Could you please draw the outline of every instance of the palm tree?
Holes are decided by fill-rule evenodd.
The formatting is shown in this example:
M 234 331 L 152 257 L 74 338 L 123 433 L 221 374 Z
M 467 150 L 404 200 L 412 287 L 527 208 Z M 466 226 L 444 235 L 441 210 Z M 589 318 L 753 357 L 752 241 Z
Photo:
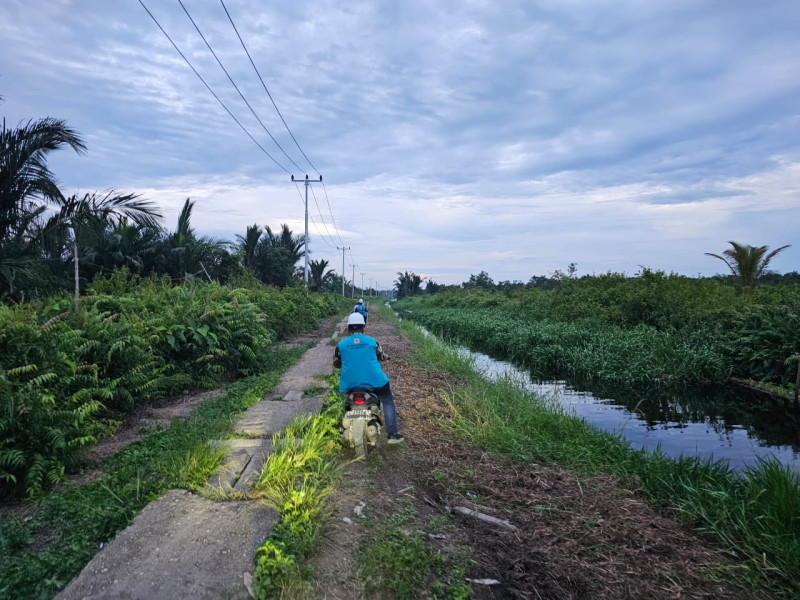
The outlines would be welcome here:
M 767 254 L 768 245 L 756 247 L 729 241 L 732 248 L 725 250 L 722 256 L 712 253 L 705 254 L 722 260 L 730 269 L 741 288 L 747 289 L 753 287 L 767 270 L 770 262 L 777 254 L 791 245 L 784 245 Z
M 66 232 L 70 238 L 74 270 L 74 293 L 75 311 L 76 317 L 79 309 L 79 247 L 78 234 L 100 227 L 115 226 L 124 218 L 129 219 L 140 227 L 160 228 L 158 220 L 161 216 L 150 201 L 142 200 L 135 194 L 116 194 L 112 189 L 102 194 L 85 194 L 81 199 L 74 195 L 67 199 L 59 200 L 60 209 L 58 213 L 51 217 L 46 228 L 46 236 L 57 236 L 63 239 Z
M 229 242 L 208 236 L 198 236 L 191 226 L 191 218 L 194 202 L 187 198 L 179 216 L 176 230 L 167 236 L 164 242 L 165 253 L 162 259 L 161 270 L 169 273 L 176 280 L 188 280 L 198 275 L 205 276 L 210 280 L 215 267 L 227 253 Z
M 29 283 L 41 284 L 42 265 L 38 263 L 42 216 L 47 204 L 64 200 L 54 176 L 47 166 L 46 161 L 48 153 L 67 145 L 80 154 L 86 153 L 86 146 L 74 130 L 67 127 L 64 121 L 47 118 L 33 121 L 9 130 L 4 119 L 0 131 L 0 294 L 15 294 L 15 282 L 19 279 L 27 279 Z
M 254 263 L 256 248 L 261 237 L 262 233 L 259 225 L 255 224 L 247 227 L 245 236 L 237 235 L 238 243 L 238 249 L 242 254 L 242 262 L 245 267 L 250 269 L 254 269 Z
M 295 236 L 289 228 L 287 224 L 282 224 L 280 233 L 274 234 L 268 225 L 266 228 L 266 234 L 271 244 L 276 247 L 280 247 L 285 249 L 293 266 L 302 258 L 305 256 L 305 237 L 302 235 Z
M 321 292 L 324 284 L 328 282 L 332 279 L 334 273 L 331 269 L 325 274 L 325 270 L 329 264 L 328 260 L 323 259 L 318 261 L 314 260 L 309 261 L 309 272 L 312 284 L 312 291 Z
M 86 249 L 84 260 L 90 259 L 92 265 L 96 271 L 104 270 L 109 271 L 124 266 L 128 267 L 131 271 L 145 274 L 152 271 L 159 249 L 162 233 L 160 228 L 146 227 L 133 223 L 129 223 L 127 217 L 123 217 L 119 222 L 110 226 L 106 224 L 99 225 L 89 228 L 83 236 Z
M 397 272 L 398 279 L 395 283 L 395 287 L 397 291 L 397 298 L 400 299 L 407 296 L 414 296 L 421 293 L 421 287 L 423 279 L 420 275 L 408 271 L 404 272 Z
M 5 119 L 0 130 L 0 239 L 5 239 L 9 233 L 15 231 L 22 217 L 38 207 L 37 199 L 47 202 L 57 202 L 63 199 L 54 176 L 47 166 L 46 162 L 47 154 L 66 145 L 71 146 L 79 155 L 85 153 L 87 147 L 74 130 L 67 127 L 65 121 L 49 118 L 29 122 L 14 129 L 7 129 Z

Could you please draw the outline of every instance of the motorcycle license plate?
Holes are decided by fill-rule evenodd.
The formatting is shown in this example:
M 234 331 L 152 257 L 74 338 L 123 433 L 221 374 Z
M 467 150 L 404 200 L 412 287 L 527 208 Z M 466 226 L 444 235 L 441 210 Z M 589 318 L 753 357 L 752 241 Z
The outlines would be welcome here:
M 372 416 L 371 411 L 367 410 L 353 410 L 345 412 L 345 418 L 351 418 L 349 419 L 358 418 L 369 418 Z

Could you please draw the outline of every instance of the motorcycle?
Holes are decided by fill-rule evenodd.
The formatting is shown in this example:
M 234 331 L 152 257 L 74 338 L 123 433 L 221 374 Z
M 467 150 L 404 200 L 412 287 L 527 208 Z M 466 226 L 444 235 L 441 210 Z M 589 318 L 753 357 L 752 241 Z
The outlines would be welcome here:
M 355 449 L 356 458 L 365 458 L 369 446 L 377 446 L 382 433 L 384 420 L 379 398 L 369 389 L 356 388 L 347 392 L 346 399 L 345 413 L 342 422 L 344 440 L 350 447 Z

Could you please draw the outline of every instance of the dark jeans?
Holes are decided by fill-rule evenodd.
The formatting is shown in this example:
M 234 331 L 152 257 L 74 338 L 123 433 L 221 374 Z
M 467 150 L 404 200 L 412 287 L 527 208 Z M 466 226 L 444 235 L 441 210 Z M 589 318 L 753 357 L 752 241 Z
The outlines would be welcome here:
M 386 422 L 385 424 L 387 433 L 392 434 L 397 434 L 397 426 L 396 411 L 392 393 L 388 382 L 385 386 L 375 389 L 374 392 L 380 400 Z

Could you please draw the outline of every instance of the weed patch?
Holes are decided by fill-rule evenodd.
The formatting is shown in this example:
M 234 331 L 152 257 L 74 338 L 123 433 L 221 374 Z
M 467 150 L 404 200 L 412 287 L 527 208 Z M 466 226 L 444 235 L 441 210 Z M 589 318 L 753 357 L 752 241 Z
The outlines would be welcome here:
M 270 536 L 257 552 L 254 585 L 257 599 L 275 598 L 291 589 L 293 594 L 308 593 L 313 575 L 303 562 L 317 546 L 326 500 L 341 473 L 338 457 L 341 450 L 339 426 L 344 406 L 338 391 L 338 380 L 334 377 L 329 380 L 329 386 L 322 413 L 317 416 L 309 415 L 295 418 L 283 432 L 273 437 L 273 449 L 264 467 L 254 495 L 265 498 L 280 514 L 280 521 L 273 527 Z
M 396 600 L 405 600 L 418 597 L 422 589 L 428 589 L 431 598 L 460 600 L 471 596 L 471 586 L 464 581 L 464 564 L 455 564 L 443 553 L 435 550 L 427 543 L 425 532 L 410 529 L 417 516 L 411 502 L 400 500 L 401 508 L 378 526 L 375 539 L 362 554 L 359 571 L 365 582 L 365 591 L 369 594 L 389 592 Z

